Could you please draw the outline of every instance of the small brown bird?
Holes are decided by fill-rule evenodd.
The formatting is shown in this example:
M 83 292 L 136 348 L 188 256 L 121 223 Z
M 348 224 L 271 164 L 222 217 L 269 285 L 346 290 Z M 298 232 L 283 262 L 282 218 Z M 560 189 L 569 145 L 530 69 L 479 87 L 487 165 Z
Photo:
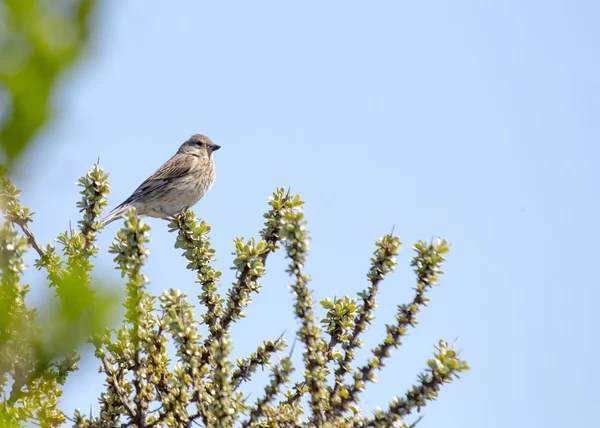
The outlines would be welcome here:
M 125 217 L 130 207 L 136 208 L 138 215 L 165 219 L 183 212 L 190 207 L 196 204 L 212 186 L 216 177 L 215 165 L 213 161 L 213 152 L 221 148 L 215 144 L 206 136 L 199 134 L 195 134 L 182 144 L 176 154 L 167 161 L 152 175 L 139 186 L 130 197 L 110 212 L 101 222 L 105 225 L 121 217 Z

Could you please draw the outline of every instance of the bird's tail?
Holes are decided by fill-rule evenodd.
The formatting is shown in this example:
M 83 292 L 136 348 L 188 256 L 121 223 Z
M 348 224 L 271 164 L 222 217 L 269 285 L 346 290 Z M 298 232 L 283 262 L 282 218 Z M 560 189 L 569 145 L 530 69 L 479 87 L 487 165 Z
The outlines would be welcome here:
M 105 226 L 110 223 L 118 219 L 126 216 L 131 207 L 132 206 L 123 204 L 118 206 L 110 212 L 107 216 L 100 220 L 103 225 Z

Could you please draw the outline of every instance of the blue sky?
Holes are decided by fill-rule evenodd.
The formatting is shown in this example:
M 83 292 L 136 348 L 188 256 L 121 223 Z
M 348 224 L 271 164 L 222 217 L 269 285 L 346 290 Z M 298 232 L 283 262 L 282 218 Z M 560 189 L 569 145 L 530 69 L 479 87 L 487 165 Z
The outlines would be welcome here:
M 404 244 L 396 273 L 383 284 L 377 318 L 364 342 L 370 348 L 383 338 L 385 322 L 393 322 L 396 305 L 409 299 L 414 281 L 409 265 L 412 243 L 439 235 L 453 243 L 439 288 L 432 290 L 430 307 L 420 315 L 420 323 L 386 365 L 376 385 L 370 385 L 362 401 L 366 413 L 405 392 L 429 358 L 438 339 L 455 340 L 473 369 L 458 381 L 442 389 L 439 400 L 426 407 L 420 428 L 446 426 L 467 428 L 588 426 L 596 417 L 600 377 L 592 362 L 600 350 L 597 333 L 599 289 L 595 274 L 596 244 L 600 239 L 598 223 L 600 69 L 598 20 L 600 4 L 592 1 L 555 1 L 301 2 L 163 2 L 104 2 L 97 18 L 93 47 L 84 62 L 66 76 L 55 99 L 61 115 L 38 137 L 37 148 L 23 159 L 17 182 L 24 190 L 23 201 L 37 213 L 33 229 L 45 243 L 79 219 L 75 204 L 79 197 L 74 182 L 98 159 L 111 176 L 110 209 L 120 202 L 192 133 L 205 133 L 223 148 L 216 154 L 217 180 L 211 192 L 194 208 L 211 226 L 224 286 L 231 282 L 232 237 L 258 235 L 269 194 L 278 186 L 290 186 L 306 200 L 306 216 L 313 241 L 308 266 L 316 299 L 355 293 L 363 288 L 375 240 L 395 227 Z M 290 343 L 296 328 L 282 254 L 270 259 L 263 290 L 246 312 L 248 317 L 234 329 L 235 356 L 245 356 L 265 338 L 276 338 L 285 330 Z M 163 221 L 152 220 L 151 256 L 146 269 L 153 294 L 174 286 L 194 297 L 199 291 Z M 61 405 L 66 410 L 95 408 L 102 384 L 95 359 L 86 358 L 80 372 L 70 378 Z M 123 288 L 107 249 L 120 223 L 112 223 L 101 236 L 97 272 L 117 289 Z M 43 288 L 43 275 L 30 273 L 33 289 Z M 257 396 L 264 374 L 247 390 Z

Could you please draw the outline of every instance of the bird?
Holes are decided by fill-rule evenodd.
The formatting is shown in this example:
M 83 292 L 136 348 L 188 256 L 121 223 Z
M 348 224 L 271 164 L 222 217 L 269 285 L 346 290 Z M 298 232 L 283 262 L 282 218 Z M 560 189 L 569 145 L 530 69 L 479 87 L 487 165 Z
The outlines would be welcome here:
M 181 145 L 176 153 L 148 178 L 123 202 L 111 211 L 107 216 L 100 220 L 101 224 L 105 226 L 118 219 L 126 216 L 130 208 L 135 208 L 138 215 L 156 218 L 169 219 L 181 214 L 194 205 L 211 189 L 216 177 L 215 165 L 213 159 L 213 153 L 221 148 L 208 137 L 201 134 L 194 134 Z

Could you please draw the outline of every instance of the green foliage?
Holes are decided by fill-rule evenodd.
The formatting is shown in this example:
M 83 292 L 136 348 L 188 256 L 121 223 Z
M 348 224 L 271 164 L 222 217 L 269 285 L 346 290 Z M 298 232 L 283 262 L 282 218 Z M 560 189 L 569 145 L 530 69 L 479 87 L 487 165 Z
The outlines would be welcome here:
M 99 413 L 87 416 L 78 411 L 69 420 L 77 427 L 135 426 L 140 427 L 187 427 L 194 423 L 209 427 L 264 427 L 297 426 L 332 427 L 394 426 L 407 427 L 404 419 L 436 398 L 442 385 L 450 382 L 469 367 L 446 342 L 440 341 L 425 369 L 406 393 L 391 400 L 385 409 L 363 414 L 359 406 L 360 395 L 383 367 L 392 350 L 400 346 L 409 329 L 417 325 L 417 314 L 430 302 L 426 294 L 437 284 L 449 245 L 443 240 L 416 243 L 411 264 L 416 275 L 415 295 L 409 303 L 399 305 L 395 320 L 386 326 L 386 335 L 363 364 L 355 364 L 355 353 L 362 345 L 360 338 L 373 320 L 377 294 L 384 279 L 394 270 L 401 244 L 399 238 L 389 233 L 377 241 L 367 276 L 368 286 L 354 298 L 347 296 L 321 301 L 325 313 L 319 315 L 308 286 L 310 278 L 304 271 L 310 240 L 300 198 L 280 188 L 272 195 L 259 238 L 234 238 L 233 267 L 236 278 L 223 299 L 219 291 L 220 272 L 214 267 L 215 253 L 209 240 L 210 227 L 189 211 L 170 219 L 169 230 L 176 233 L 175 246 L 189 262 L 187 267 L 196 273 L 201 292 L 196 299 L 205 308 L 197 321 L 191 301 L 177 289 L 168 289 L 159 296 L 149 295 L 143 268 L 148 259 L 149 226 L 131 208 L 110 249 L 117 268 L 126 281 L 125 317 L 117 330 L 105 326 L 111 300 L 92 288 L 92 258 L 99 252 L 94 239 L 102 227 L 98 220 L 106 204 L 108 189 L 107 176 L 97 164 L 77 183 L 81 188 L 79 231 L 72 230 L 58 235 L 62 256 L 52 244 L 42 248 L 29 228 L 33 214 L 19 203 L 19 193 L 4 174 L 0 175 L 0 207 L 6 220 L 0 229 L 0 392 L 6 396 L 0 404 L 1 426 L 18 426 L 28 420 L 44 426 L 58 426 L 68 419 L 58 408 L 61 389 L 69 373 L 77 369 L 76 347 L 86 339 L 93 345 L 105 380 L 105 391 L 101 396 Z M 244 310 L 262 289 L 260 282 L 270 253 L 284 249 L 294 300 L 294 313 L 300 324 L 297 336 L 302 348 L 303 370 L 293 379 L 294 370 L 284 339 L 266 340 L 249 356 L 232 361 L 231 326 L 244 319 Z M 37 268 L 46 271 L 49 284 L 56 292 L 57 306 L 43 319 L 24 302 L 29 287 L 21 282 L 23 256 L 29 245 L 38 252 Z M 252 400 L 242 394 L 241 386 L 250 381 L 258 368 L 270 370 L 270 379 L 261 395 Z M 206 337 L 202 337 L 201 326 L 206 326 Z
M 105 175 L 97 165 L 79 181 L 82 198 L 79 206 L 84 215 L 80 222 L 81 230 L 61 233 L 57 239 L 64 255 L 58 255 L 54 245 L 40 246 L 29 227 L 34 215 L 19 203 L 19 192 L 5 175 L 5 168 L 0 165 L 0 208 L 5 220 L 0 229 L 0 377 L 0 393 L 5 396 L 0 405 L 0 426 L 19 426 L 29 420 L 35 420 L 42 426 L 57 426 L 66 420 L 58 405 L 61 389 L 69 373 L 76 370 L 79 357 L 75 350 L 92 335 L 106 327 L 114 305 L 114 297 L 94 290 L 91 286 L 91 258 L 98 252 L 95 237 L 100 225 L 97 218 L 106 203 L 107 188 Z M 26 267 L 22 258 L 29 244 L 36 250 L 39 257 L 35 263 L 36 268 L 46 272 L 49 286 L 56 291 L 56 300 L 48 304 L 40 315 L 25 302 L 30 286 L 22 283 L 21 276 Z M 14 227 L 23 230 L 21 235 Z
M 0 133 L 0 144 L 5 162 L 10 166 L 21 153 L 36 132 L 51 116 L 52 111 L 50 99 L 54 88 L 62 72 L 69 68 L 83 52 L 89 35 L 90 19 L 96 0 L 3 0 L 0 4 L 0 80 L 3 86 L 0 101 L 0 111 L 4 112 Z
M 309 240 L 300 198 L 278 189 L 271 197 L 260 239 L 235 238 L 232 267 L 237 276 L 224 300 L 218 292 L 220 273 L 213 267 L 215 252 L 209 241 L 210 227 L 189 211 L 172 219 L 169 230 L 178 234 L 174 245 L 188 261 L 188 268 L 195 271 L 202 291 L 197 300 L 205 307 L 199 321 L 195 319 L 188 297 L 171 288 L 159 296 L 160 310 L 154 310 L 154 298 L 145 291 L 146 279 L 140 272 L 145 262 L 148 226 L 131 211 L 111 250 L 123 275 L 128 277 L 126 306 L 128 314 L 121 330 L 107 331 L 93 340 L 105 374 L 107 393 L 101 397 L 102 409 L 97 417 L 87 417 L 78 412 L 73 416 L 77 426 L 112 426 L 122 423 L 148 427 L 160 426 L 179 427 L 196 422 L 203 426 L 317 426 L 321 427 L 356 426 L 404 426 L 403 419 L 437 397 L 438 389 L 469 368 L 444 341 L 440 341 L 427 368 L 403 396 L 392 400 L 386 409 L 363 416 L 358 405 L 360 394 L 391 355 L 391 349 L 399 347 L 409 328 L 416 325 L 416 314 L 429 302 L 425 294 L 437 281 L 448 245 L 446 241 L 420 242 L 413 246 L 416 254 L 412 262 L 418 280 L 412 303 L 399 305 L 397 319 L 386 327 L 387 335 L 363 365 L 353 365 L 355 352 L 362 345 L 359 337 L 373 320 L 377 292 L 382 281 L 395 268 L 401 240 L 389 234 L 378 240 L 367 277 L 371 285 L 354 299 L 346 296 L 320 302 L 327 312 L 318 324 L 308 277 L 303 270 L 306 260 Z M 261 289 L 260 281 L 269 255 L 283 247 L 289 261 L 288 272 L 292 278 L 291 289 L 295 297 L 294 311 L 301 324 L 297 336 L 303 346 L 304 369 L 298 381 L 289 386 L 294 370 L 289 356 L 278 355 L 286 346 L 284 339 L 267 340 L 247 357 L 232 361 L 231 325 L 244 318 L 244 309 Z M 259 366 L 271 370 L 271 379 L 257 399 L 251 401 L 239 391 L 239 387 L 250 380 Z M 167 350 L 169 340 L 176 349 L 176 361 L 169 361 Z M 205 324 L 207 337 L 201 338 L 200 327 Z

